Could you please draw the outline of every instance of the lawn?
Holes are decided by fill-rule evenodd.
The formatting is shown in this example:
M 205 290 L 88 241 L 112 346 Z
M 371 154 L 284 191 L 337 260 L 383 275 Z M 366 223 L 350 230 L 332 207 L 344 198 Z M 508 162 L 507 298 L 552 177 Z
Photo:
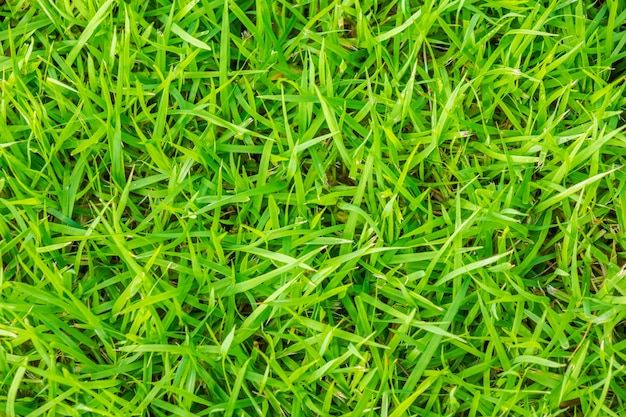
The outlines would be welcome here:
M 5 0 L 0 11 L 0 416 L 383 416 L 459 416 L 626 416 L 626 0 L 189 0 Z

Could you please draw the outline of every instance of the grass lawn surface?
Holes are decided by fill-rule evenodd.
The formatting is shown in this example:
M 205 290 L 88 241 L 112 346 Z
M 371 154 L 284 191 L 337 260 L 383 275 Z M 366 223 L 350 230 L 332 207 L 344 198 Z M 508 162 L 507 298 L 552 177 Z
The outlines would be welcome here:
M 626 97 L 626 1 L 435 0 L 5 0 L 0 11 L 0 416 L 383 416 L 577 416 L 626 416 Z

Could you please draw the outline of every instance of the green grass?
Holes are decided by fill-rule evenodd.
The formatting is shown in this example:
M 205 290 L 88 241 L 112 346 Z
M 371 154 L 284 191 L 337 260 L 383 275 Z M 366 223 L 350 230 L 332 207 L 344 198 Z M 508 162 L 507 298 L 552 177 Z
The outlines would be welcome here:
M 626 414 L 626 116 L 626 1 L 352 0 L 38 1 L 6 0 L 0 10 L 0 416 L 558 416 L 620 416 Z

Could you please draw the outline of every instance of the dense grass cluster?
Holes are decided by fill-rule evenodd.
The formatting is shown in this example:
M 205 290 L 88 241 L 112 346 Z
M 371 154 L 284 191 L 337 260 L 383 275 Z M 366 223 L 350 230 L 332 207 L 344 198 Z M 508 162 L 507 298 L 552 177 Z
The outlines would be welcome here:
M 625 133 L 626 1 L 442 0 L 77 0 L 6 0 L 0 7 L 0 416 L 557 416 L 619 416 L 626 412 L 626 138 Z

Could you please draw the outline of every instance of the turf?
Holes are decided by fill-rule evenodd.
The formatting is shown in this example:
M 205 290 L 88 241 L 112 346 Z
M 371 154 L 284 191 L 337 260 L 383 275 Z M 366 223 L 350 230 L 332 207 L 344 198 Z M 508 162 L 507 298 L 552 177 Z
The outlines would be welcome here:
M 354 0 L 35 1 L 6 0 L 0 8 L 0 416 L 422 416 L 618 416 L 626 414 L 626 134 L 626 1 Z

